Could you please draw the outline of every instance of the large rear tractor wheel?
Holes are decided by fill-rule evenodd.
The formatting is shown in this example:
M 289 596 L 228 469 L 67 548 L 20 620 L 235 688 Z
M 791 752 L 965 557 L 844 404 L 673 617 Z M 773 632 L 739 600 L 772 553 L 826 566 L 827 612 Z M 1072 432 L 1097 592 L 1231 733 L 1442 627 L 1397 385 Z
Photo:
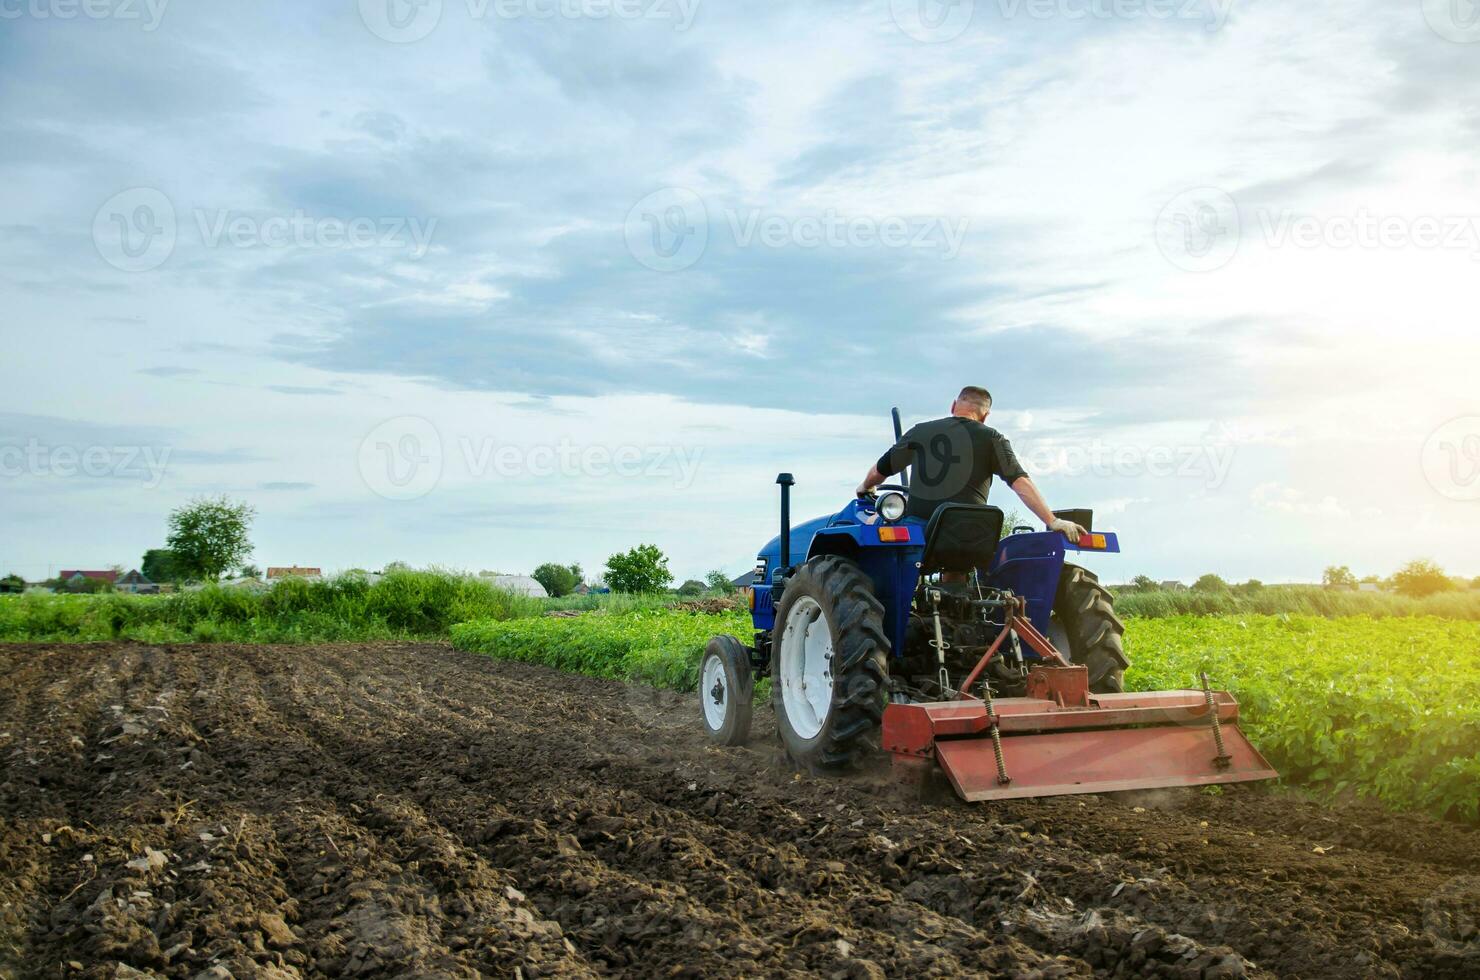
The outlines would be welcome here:
M 1052 613 L 1048 638 L 1058 650 L 1074 663 L 1087 667 L 1090 690 L 1095 693 L 1118 693 L 1124 690 L 1123 674 L 1130 663 L 1123 650 L 1124 625 L 1114 611 L 1112 597 L 1091 571 L 1067 563 L 1063 569 Z
M 772 694 L 778 734 L 790 758 L 809 769 L 838 769 L 851 763 L 862 751 L 875 746 L 885 704 L 889 644 L 883 632 L 884 611 L 869 578 L 852 562 L 832 555 L 806 561 L 787 582 L 777 612 L 772 661 Z
M 734 636 L 718 635 L 710 638 L 701 662 L 699 691 L 701 721 L 710 742 L 723 746 L 745 745 L 749 738 L 752 716 L 753 678 L 751 672 L 748 652 Z

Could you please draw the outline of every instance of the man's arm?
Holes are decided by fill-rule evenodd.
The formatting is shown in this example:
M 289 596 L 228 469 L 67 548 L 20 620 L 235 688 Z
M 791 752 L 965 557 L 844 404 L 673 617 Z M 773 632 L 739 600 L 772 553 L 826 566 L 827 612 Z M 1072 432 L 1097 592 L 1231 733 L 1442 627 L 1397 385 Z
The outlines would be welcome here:
M 873 465 L 856 491 L 858 496 L 864 496 L 893 476 L 901 472 L 910 465 L 913 453 L 912 449 L 916 428 L 912 427 Z
M 1064 534 L 1071 542 L 1077 543 L 1082 535 L 1087 533 L 1085 529 L 1075 523 L 1056 517 L 1029 476 L 1023 475 L 1011 483 L 1012 489 L 1030 510 L 1034 514 L 1042 520 L 1050 531 L 1057 531 Z
M 872 489 L 882 484 L 888 477 L 880 473 L 877 465 L 870 468 L 870 470 L 856 492 L 858 496 L 864 496 L 869 493 Z

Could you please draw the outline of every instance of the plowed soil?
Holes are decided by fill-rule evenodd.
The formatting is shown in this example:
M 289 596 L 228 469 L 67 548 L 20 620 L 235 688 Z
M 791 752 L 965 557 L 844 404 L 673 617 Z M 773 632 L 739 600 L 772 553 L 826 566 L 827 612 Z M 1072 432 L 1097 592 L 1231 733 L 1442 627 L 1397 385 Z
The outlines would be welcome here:
M 920 801 L 892 791 L 885 769 L 842 780 L 798 775 L 778 759 L 763 711 L 751 748 L 712 750 L 700 740 L 691 699 L 490 660 L 431 644 L 315 648 L 123 646 L 0 646 L 0 975 L 48 977 L 541 976 L 879 976 L 1480 977 L 1480 833 L 1368 807 L 1324 808 L 1257 787 L 1132 799 L 1086 797 L 992 805 Z

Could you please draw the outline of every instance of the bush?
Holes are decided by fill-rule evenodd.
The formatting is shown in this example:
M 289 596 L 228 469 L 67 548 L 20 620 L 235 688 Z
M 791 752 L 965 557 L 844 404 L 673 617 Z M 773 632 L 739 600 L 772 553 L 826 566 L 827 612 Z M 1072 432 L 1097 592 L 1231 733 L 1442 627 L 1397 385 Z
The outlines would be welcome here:
M 1232 590 L 1226 580 L 1215 574 L 1210 573 L 1199 578 L 1192 587 L 1192 591 L 1204 593 L 1227 593 Z
M 706 589 L 705 584 L 697 580 L 690 579 L 686 581 L 678 588 L 677 593 L 681 596 L 690 597 L 702 595 Z
M 539 566 L 533 571 L 532 576 L 545 589 L 549 596 L 558 598 L 570 594 L 581 584 L 583 576 L 580 566 L 576 564 L 566 566 L 553 563 L 546 563 Z
M 1428 560 L 1411 561 L 1392 576 L 1393 587 L 1399 594 L 1415 598 L 1421 598 L 1454 589 L 1454 584 L 1438 565 Z

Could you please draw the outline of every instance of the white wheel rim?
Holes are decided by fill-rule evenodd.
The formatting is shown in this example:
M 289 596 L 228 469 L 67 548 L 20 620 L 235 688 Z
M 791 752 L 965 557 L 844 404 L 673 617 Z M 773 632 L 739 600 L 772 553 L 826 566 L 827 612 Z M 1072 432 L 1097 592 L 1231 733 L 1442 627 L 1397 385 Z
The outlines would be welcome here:
M 700 696 L 706 723 L 712 731 L 719 731 L 723 728 L 730 704 L 731 693 L 726 682 L 724 665 L 721 658 L 715 654 L 705 658 L 701 673 Z
M 798 598 L 789 611 L 781 637 L 778 678 L 787 719 L 796 735 L 803 739 L 814 739 L 822 729 L 832 705 L 834 680 L 832 672 L 833 651 L 830 625 L 819 603 L 810 597 L 804 596 Z

